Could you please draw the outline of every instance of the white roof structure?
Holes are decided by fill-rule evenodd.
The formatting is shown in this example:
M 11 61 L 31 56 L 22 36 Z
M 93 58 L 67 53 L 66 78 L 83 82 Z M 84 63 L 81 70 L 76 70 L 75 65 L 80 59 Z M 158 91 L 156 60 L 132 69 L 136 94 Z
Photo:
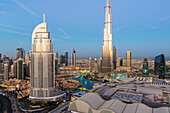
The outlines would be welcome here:
M 144 104 L 140 103 L 127 104 L 119 100 L 111 99 L 113 100 L 106 101 L 101 98 L 97 93 L 87 93 L 87 94 L 83 96 L 79 99 L 72 102 L 71 102 L 68 110 L 72 112 L 85 113 L 118 113 L 169 113 L 170 108 L 166 107 L 154 108 L 149 107 Z
M 151 94 L 162 95 L 163 93 L 163 92 L 161 88 L 149 87 L 137 87 L 137 92 L 140 93 Z

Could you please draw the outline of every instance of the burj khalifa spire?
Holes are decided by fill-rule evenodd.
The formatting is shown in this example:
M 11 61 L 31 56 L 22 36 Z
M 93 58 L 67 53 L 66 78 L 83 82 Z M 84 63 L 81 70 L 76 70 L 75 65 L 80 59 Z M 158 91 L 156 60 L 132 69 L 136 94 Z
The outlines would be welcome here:
M 102 72 L 104 73 L 108 72 L 112 72 L 113 68 L 113 57 L 112 42 L 112 34 L 111 30 L 112 30 L 111 13 L 111 5 L 110 0 L 106 0 L 105 13 L 105 19 L 104 26 L 103 35 L 103 39 L 102 54 Z

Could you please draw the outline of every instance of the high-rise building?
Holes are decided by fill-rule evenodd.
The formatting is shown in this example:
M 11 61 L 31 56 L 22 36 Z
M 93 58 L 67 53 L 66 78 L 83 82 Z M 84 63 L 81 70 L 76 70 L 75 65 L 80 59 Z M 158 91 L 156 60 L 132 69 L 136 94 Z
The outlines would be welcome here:
M 144 58 L 143 65 L 143 74 L 146 74 L 147 76 L 148 72 L 148 62 L 147 58 Z
M 17 48 L 17 51 L 16 60 L 20 58 L 22 58 L 25 62 L 25 50 L 22 48 Z
M 73 49 L 71 57 L 71 65 L 76 66 L 76 53 L 75 49 Z
M 159 75 L 159 78 L 164 79 L 166 78 L 166 65 L 165 58 L 164 54 L 162 54 L 155 57 L 155 59 L 154 70 L 156 75 Z
M 26 70 L 26 74 L 29 78 L 31 73 L 31 71 L 30 73 L 31 69 L 31 61 L 28 61 L 27 67 Z
M 58 73 L 58 58 L 55 58 L 55 75 L 59 74 Z
M 60 55 L 60 64 L 64 64 L 65 62 L 65 56 L 64 55 Z
M 99 72 L 102 72 L 102 57 L 100 57 L 99 64 Z
M 4 80 L 8 80 L 9 78 L 9 68 L 8 64 L 4 64 Z
M 112 45 L 112 30 L 111 25 L 112 27 L 111 14 L 111 5 L 110 0 L 106 0 L 105 13 L 105 19 L 104 26 L 103 35 L 103 39 L 102 54 L 102 71 L 103 73 L 108 72 L 112 72 L 113 68 L 113 53 L 112 48 L 113 50 Z
M 114 45 L 113 54 L 113 69 L 116 69 L 117 60 L 116 51 L 116 47 Z
M 95 71 L 97 74 L 99 71 L 98 61 L 96 57 L 94 61 L 95 65 L 94 63 Z
M 127 51 L 126 54 L 126 66 L 130 68 L 131 68 L 131 65 L 132 55 L 131 51 Z
M 2 61 L 1 62 L 2 58 L 1 60 L 2 55 L 0 52 L 0 54 L 0 64 Z
M 92 72 L 92 58 L 90 56 L 89 61 L 89 72 Z
M 14 61 L 14 62 L 13 66 L 14 64 L 13 70 L 14 68 L 13 74 L 14 72 L 14 78 L 17 78 L 17 61 Z
M 65 51 L 65 66 L 68 66 L 68 53 L 69 52 Z
M 118 57 L 118 64 L 117 62 L 118 67 L 122 67 L 123 65 L 123 57 Z
M 53 53 L 51 40 L 49 36 L 51 35 L 49 34 L 51 33 L 47 32 L 47 24 L 45 21 L 45 14 L 43 23 L 39 24 L 34 30 L 32 34 L 32 44 L 31 63 L 31 69 L 30 94 L 29 98 L 32 100 L 45 100 L 56 101 L 56 98 L 61 98 L 59 97 L 63 96 L 63 93 L 61 94 L 58 89 L 58 92 L 56 92 L 55 85 L 55 53 Z
M 58 58 L 58 52 L 56 52 L 56 58 Z
M 25 80 L 24 79 L 24 67 L 23 63 L 24 63 L 22 58 L 19 58 L 17 61 L 17 79 Z
M 14 76 L 14 65 L 11 65 L 11 75 Z

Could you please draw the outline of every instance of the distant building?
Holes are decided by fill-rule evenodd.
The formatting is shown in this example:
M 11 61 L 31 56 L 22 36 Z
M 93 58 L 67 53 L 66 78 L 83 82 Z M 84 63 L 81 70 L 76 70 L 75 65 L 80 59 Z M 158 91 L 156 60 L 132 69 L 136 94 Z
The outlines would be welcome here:
M 99 61 L 99 72 L 102 72 L 102 56 Z
M 147 58 L 144 58 L 143 65 L 143 74 L 147 74 L 145 75 L 149 74 L 148 71 L 148 62 Z
M 22 58 L 19 58 L 17 61 L 17 79 L 25 80 L 24 79 L 24 65 L 23 64 L 24 62 Z
M 14 78 L 17 78 L 17 61 L 14 61 L 14 62 L 13 66 L 14 64 L 13 70 L 14 68 L 13 72 L 14 74 Z
M 95 71 L 97 74 L 99 71 L 98 61 L 96 57 L 94 61 L 95 65 L 94 63 Z
M 92 58 L 90 56 L 89 61 L 89 72 L 92 72 Z
M 126 63 L 127 67 L 131 67 L 132 54 L 131 51 L 127 51 L 126 54 L 126 61 L 127 65 Z
M 68 53 L 69 52 L 65 51 L 65 66 L 68 66 Z
M 71 57 L 71 65 L 76 66 L 76 53 L 75 49 L 73 49 Z
M 55 75 L 59 74 L 58 73 L 58 58 L 55 58 Z
M 159 78 L 164 79 L 166 78 L 166 65 L 165 58 L 164 54 L 162 54 L 155 57 L 154 71 L 156 75 L 159 75 Z
M 64 55 L 60 55 L 60 64 L 64 64 L 65 62 L 65 56 Z
M 2 54 L 0 52 L 0 63 L 2 62 L 2 58 L 1 60 Z
M 118 57 L 118 61 L 117 65 L 118 67 L 122 67 L 123 65 L 123 57 Z
M 56 52 L 56 58 L 58 58 L 58 52 Z
M 9 78 L 9 68 L 8 64 L 4 64 L 4 80 L 8 80 Z
M 17 51 L 16 60 L 20 58 L 22 58 L 25 62 L 25 50 L 22 48 L 17 48 Z
M 116 51 L 116 47 L 114 45 L 113 54 L 113 69 L 116 69 L 117 60 Z

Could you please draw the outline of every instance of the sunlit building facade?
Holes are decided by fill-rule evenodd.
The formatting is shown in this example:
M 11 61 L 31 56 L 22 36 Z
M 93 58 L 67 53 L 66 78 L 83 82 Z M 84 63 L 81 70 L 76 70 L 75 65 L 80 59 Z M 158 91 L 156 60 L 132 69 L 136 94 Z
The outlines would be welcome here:
M 111 26 L 112 28 L 111 13 L 111 5 L 110 0 L 106 0 L 105 13 L 105 20 L 104 24 L 103 37 L 102 55 L 102 72 L 105 73 L 111 73 L 113 69 L 113 55 L 112 40 L 112 30 Z
M 32 44 L 31 63 L 31 79 L 30 84 L 31 82 L 30 90 L 30 94 L 29 98 L 33 100 L 48 100 L 55 101 L 57 97 L 59 97 L 58 93 L 56 93 L 55 84 L 55 55 L 52 50 L 52 45 L 49 32 L 47 32 L 47 24 L 45 21 L 45 15 L 44 18 L 44 22 L 38 25 L 34 30 L 32 34 Z
M 131 64 L 132 56 L 132 52 L 131 51 L 127 51 L 126 54 L 126 66 L 130 68 L 131 68 Z

